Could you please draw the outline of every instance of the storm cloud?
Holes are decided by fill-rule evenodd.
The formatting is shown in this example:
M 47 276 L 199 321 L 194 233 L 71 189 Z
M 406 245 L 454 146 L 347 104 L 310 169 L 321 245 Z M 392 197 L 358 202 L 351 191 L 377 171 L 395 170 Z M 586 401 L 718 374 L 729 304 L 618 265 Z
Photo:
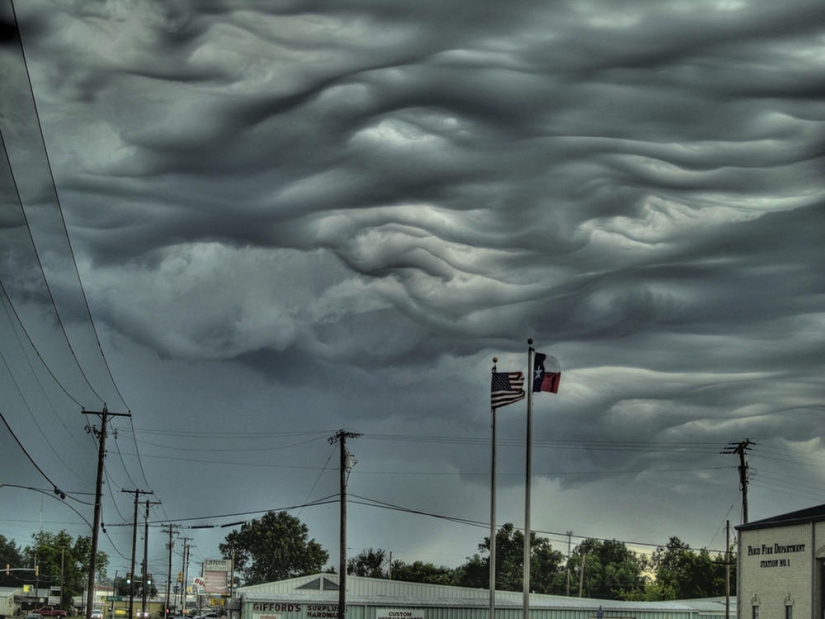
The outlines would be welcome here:
M 825 5 L 820 1 L 714 0 L 687 2 L 457 2 L 83 1 L 14 3 L 23 46 L 4 44 L 0 123 L 9 163 L 2 173 L 2 282 L 38 347 L 55 348 L 52 370 L 83 406 L 95 411 L 103 401 L 132 411 L 132 422 L 119 424 L 135 441 L 111 466 L 128 471 L 140 454 L 146 482 L 162 497 L 169 520 L 293 504 L 336 491 L 325 437 L 340 426 L 363 431 L 361 494 L 415 508 L 483 521 L 487 510 L 490 366 L 526 371 L 526 339 L 560 360 L 564 375 L 558 396 L 536 395 L 537 526 L 553 533 L 576 528 L 588 535 L 663 544 L 670 534 L 706 546 L 737 499 L 736 460 L 719 453 L 728 442 L 752 438 L 760 465 L 751 510 L 765 516 L 810 502 L 821 482 L 825 301 Z M 503 408 L 502 518 L 522 522 L 523 407 Z M 450 538 L 426 522 L 407 525 L 409 558 L 457 565 L 485 534 L 476 528 L 457 537 L 465 544 L 446 559 L 413 556 Z M 3 413 L 31 446 L 43 433 L 24 421 L 33 381 L 22 354 L 1 371 L 22 395 Z M 212 509 L 203 487 L 180 494 L 162 476 L 171 456 L 185 476 L 208 471 L 231 510 Z M 380 511 L 356 520 L 353 547 L 388 547 L 400 526 Z M 253 436 L 292 445 L 292 432 L 312 435 L 315 447 L 263 457 Z M 101 398 L 92 396 L 61 343 L 65 327 Z M 274 457 L 272 466 L 308 467 L 276 482 L 258 468 Z M 11 361 L 16 321 L 9 313 L 0 344 Z M 38 256 L 64 326 L 51 317 Z M 88 317 L 93 317 L 112 376 L 98 352 Z M 74 413 L 62 422 L 80 437 L 84 421 Z M 135 486 L 125 475 L 112 485 Z

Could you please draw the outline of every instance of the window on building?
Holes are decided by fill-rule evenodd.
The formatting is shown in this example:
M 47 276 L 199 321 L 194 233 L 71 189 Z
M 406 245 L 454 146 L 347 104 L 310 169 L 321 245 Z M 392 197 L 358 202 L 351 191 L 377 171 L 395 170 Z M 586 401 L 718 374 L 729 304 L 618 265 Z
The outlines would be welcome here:
M 785 608 L 785 619 L 793 619 L 793 606 L 791 605 L 786 605 Z
M 753 605 L 752 608 L 752 619 L 759 619 L 760 615 L 759 614 L 759 609 L 760 609 L 759 605 Z

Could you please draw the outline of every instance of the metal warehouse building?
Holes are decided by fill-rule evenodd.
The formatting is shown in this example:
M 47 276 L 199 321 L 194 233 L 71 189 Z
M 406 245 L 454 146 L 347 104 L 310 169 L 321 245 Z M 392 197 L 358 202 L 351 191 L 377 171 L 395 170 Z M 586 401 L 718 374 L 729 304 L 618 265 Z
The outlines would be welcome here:
M 347 619 L 489 619 L 489 592 L 485 589 L 466 588 L 347 576 Z M 232 619 L 338 619 L 338 574 L 317 574 L 277 582 L 239 588 L 230 604 Z M 647 602 L 628 602 L 533 594 L 530 598 L 530 619 L 683 619 L 725 619 L 725 598 L 702 600 Z M 496 619 L 522 619 L 523 593 L 498 591 L 496 595 Z M 730 600 L 730 617 L 736 617 L 735 598 Z
M 821 619 L 825 606 L 825 504 L 738 526 L 738 561 L 739 605 L 743 619 Z

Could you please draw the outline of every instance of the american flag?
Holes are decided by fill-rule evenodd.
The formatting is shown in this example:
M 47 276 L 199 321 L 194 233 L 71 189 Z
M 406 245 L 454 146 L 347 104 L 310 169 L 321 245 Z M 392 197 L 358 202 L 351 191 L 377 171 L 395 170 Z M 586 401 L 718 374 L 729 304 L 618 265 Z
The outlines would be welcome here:
M 491 386 L 491 407 L 496 408 L 508 405 L 521 400 L 525 397 L 524 384 L 524 376 L 522 372 L 493 372 Z

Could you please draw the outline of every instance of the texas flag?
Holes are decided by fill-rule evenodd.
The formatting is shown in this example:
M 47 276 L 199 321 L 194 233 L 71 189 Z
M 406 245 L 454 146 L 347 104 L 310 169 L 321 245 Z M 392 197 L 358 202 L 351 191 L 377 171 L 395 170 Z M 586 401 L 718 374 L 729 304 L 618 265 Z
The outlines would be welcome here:
M 535 392 L 545 391 L 554 393 L 558 393 L 561 374 L 560 365 L 555 357 L 536 352 L 535 356 L 533 372 L 533 384 L 532 391 Z

